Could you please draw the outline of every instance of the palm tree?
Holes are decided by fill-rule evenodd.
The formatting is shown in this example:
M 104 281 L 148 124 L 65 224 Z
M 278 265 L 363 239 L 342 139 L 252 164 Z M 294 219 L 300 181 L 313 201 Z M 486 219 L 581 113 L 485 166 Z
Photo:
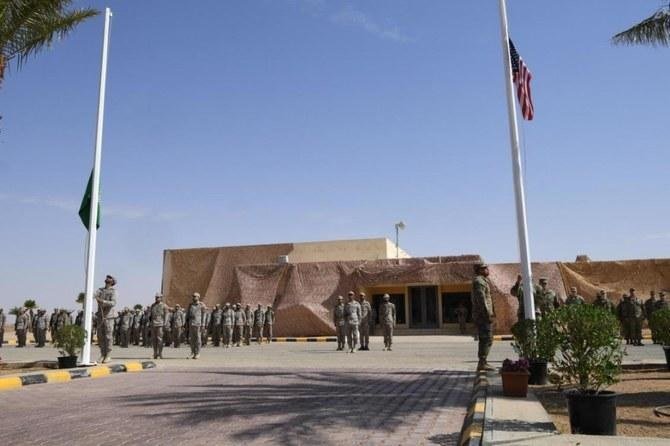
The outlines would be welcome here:
M 18 69 L 31 57 L 46 47 L 50 46 L 54 39 L 64 37 L 83 21 L 98 14 L 97 10 L 89 8 L 73 9 L 68 9 L 73 0 L 0 0 L 0 84 L 4 76 L 4 72 L 12 60 Z
M 26 299 L 24 302 L 23 307 L 24 307 L 29 310 L 32 310 L 38 307 L 35 300 L 33 299 Z
M 9 314 L 11 315 L 18 316 L 20 312 L 20 307 L 13 307 L 9 310 Z
M 85 303 L 85 299 L 86 295 L 85 292 L 80 292 L 77 297 L 76 299 L 76 303 L 84 305 L 83 304 Z
M 622 44 L 637 45 L 639 44 L 652 45 L 670 46 L 670 5 L 660 9 L 650 17 L 628 29 L 615 35 L 612 39 L 613 44 Z

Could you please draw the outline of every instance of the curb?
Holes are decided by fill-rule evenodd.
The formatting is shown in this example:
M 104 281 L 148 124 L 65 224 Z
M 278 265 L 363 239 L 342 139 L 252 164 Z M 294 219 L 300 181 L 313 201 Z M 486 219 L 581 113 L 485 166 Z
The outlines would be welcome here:
M 338 338 L 334 337 L 321 336 L 323 337 L 277 337 L 272 339 L 272 342 L 336 342 Z
M 494 335 L 493 338 L 494 341 L 513 341 L 514 339 L 512 335 Z
M 485 371 L 478 372 L 474 383 L 472 395 L 466 416 L 462 427 L 458 444 L 461 446 L 480 446 L 482 441 L 486 407 L 486 400 L 489 382 Z
M 35 384 L 60 383 L 82 378 L 98 378 L 110 375 L 115 373 L 136 372 L 157 367 L 153 361 L 135 361 L 118 364 L 114 364 L 84 368 L 69 369 L 69 370 L 61 369 L 23 375 L 5 376 L 0 376 L 0 391 L 12 390 Z

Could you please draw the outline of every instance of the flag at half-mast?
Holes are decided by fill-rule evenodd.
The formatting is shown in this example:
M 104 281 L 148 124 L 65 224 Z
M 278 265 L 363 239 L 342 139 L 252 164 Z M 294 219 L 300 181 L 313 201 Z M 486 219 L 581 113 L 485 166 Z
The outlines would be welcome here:
M 512 66 L 513 82 L 515 86 L 517 95 L 523 118 L 530 121 L 534 116 L 534 106 L 532 101 L 531 88 L 530 82 L 532 78 L 532 74 L 519 55 L 513 43 L 510 38 L 509 42 L 511 66 Z

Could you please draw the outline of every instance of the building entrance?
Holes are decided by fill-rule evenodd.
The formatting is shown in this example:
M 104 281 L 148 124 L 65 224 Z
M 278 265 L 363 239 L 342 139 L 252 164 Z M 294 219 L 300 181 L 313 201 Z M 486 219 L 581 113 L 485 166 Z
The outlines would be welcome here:
M 438 286 L 409 286 L 410 308 L 410 328 L 438 328 L 439 324 L 438 319 Z

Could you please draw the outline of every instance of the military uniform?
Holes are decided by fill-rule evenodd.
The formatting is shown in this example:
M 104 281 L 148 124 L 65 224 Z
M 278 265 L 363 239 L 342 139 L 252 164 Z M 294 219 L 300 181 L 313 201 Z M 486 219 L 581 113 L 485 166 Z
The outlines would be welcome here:
M 4 310 L 0 308 L 0 347 L 1 349 L 4 342 L 4 335 L 5 329 L 6 317 L 3 311 Z
M 116 312 L 114 309 L 116 302 L 116 291 L 113 286 L 100 288 L 97 290 L 94 297 L 98 303 L 97 317 L 98 321 L 98 341 L 101 352 L 101 363 L 109 362 L 112 349 L 112 345 L 114 328 L 114 321 L 116 317 Z
M 49 320 L 49 329 L 51 333 L 51 337 L 53 343 L 54 342 L 56 333 L 57 332 L 56 325 L 56 321 L 58 313 L 58 309 L 54 309 L 54 310 L 51 314 Z
M 150 307 L 151 321 L 151 325 L 152 329 L 151 336 L 153 351 L 153 355 L 154 359 L 162 358 L 162 352 L 164 345 L 164 339 L 163 339 L 165 323 L 169 313 L 167 305 L 161 301 L 157 301 Z
M 567 296 L 565 303 L 567 305 L 576 305 L 574 304 L 580 305 L 585 303 L 585 301 L 583 297 L 577 294 L 572 294 L 572 293 Z
M 334 325 L 336 330 L 337 340 L 337 350 L 340 351 L 344 349 L 346 336 L 345 329 L 345 308 L 340 296 L 337 304 L 334 309 L 333 315 L 334 319 Z
M 133 316 L 132 331 L 132 335 L 131 337 L 133 345 L 139 345 L 141 341 L 141 325 L 142 313 L 141 309 L 136 309 Z
M 151 323 L 150 321 L 151 317 L 151 311 L 148 305 L 143 312 L 141 324 L 142 324 L 142 345 L 145 347 L 149 347 L 150 343 Z
M 206 346 L 208 342 L 209 329 L 210 325 L 211 317 L 211 312 L 203 303 L 203 320 L 201 330 L 202 346 Z
M 633 303 L 628 295 L 624 295 L 618 306 L 617 311 L 618 318 L 619 318 L 622 330 L 622 335 L 626 340 L 627 345 L 633 343 L 633 337 L 635 310 Z
M 600 308 L 612 314 L 616 314 L 615 309 L 613 304 L 607 297 L 603 290 L 598 293 L 596 300 L 592 303 L 594 307 Z
M 173 316 L 172 320 L 173 320 L 172 330 L 173 338 L 173 344 L 175 348 L 179 348 L 182 341 L 183 336 L 183 332 L 185 324 L 185 316 L 184 312 L 180 307 L 176 306 Z
M 17 339 L 17 348 L 22 348 L 26 346 L 26 342 L 29 323 L 29 319 L 27 313 L 24 309 L 17 315 L 15 325 L 15 331 Z
M 202 304 L 199 302 L 192 302 L 189 306 L 186 313 L 186 317 L 189 328 L 189 342 L 193 359 L 198 359 L 199 357 L 201 346 L 201 330 L 204 310 Z
M 634 297 L 632 299 L 634 309 L 633 330 L 633 336 L 635 345 L 642 346 L 642 327 L 645 317 L 644 308 L 644 304 L 641 299 Z
M 267 343 L 271 343 L 273 336 L 273 327 L 275 320 L 275 315 L 274 311 L 271 306 L 268 306 L 264 316 L 266 339 Z
M 251 338 L 252 334 L 252 330 L 254 325 L 254 313 L 251 309 L 249 305 L 246 305 L 244 312 L 246 321 L 245 323 L 243 336 L 244 338 L 244 342 L 246 345 L 250 345 Z
M 360 308 L 361 310 L 360 333 L 360 350 L 369 351 L 370 324 L 372 317 L 372 308 L 369 302 L 365 299 L 365 295 L 361 294 Z
M 209 330 L 211 334 L 214 347 L 219 347 L 221 343 L 223 310 L 219 307 L 221 306 L 217 304 L 211 314 L 210 321 L 210 326 Z
M 254 335 L 258 344 L 262 343 L 263 336 L 264 318 L 264 312 L 260 303 L 257 308 L 254 312 Z
M 227 348 L 231 347 L 233 342 L 234 311 L 230 306 L 230 304 L 226 304 L 223 311 L 222 315 L 223 337 L 224 346 Z
M 352 300 L 346 303 L 345 308 L 345 316 L 348 348 L 350 349 L 350 353 L 354 352 L 359 342 L 359 327 L 361 320 L 361 305 L 354 299 L 352 294 Z
M 492 343 L 492 324 L 495 318 L 495 311 L 491 295 L 489 282 L 486 276 L 480 272 L 487 267 L 484 265 L 479 265 L 477 269 L 477 274 L 472 283 L 471 302 L 472 300 L 472 318 L 477 327 L 479 343 L 478 348 L 478 356 L 479 360 L 478 369 L 494 369 L 487 363 L 487 359 Z
M 657 301 L 654 293 L 652 290 L 651 297 L 644 302 L 644 311 L 646 319 L 650 322 L 653 315 L 656 310 L 656 305 Z M 655 345 L 657 343 L 656 334 L 652 329 L 651 336 L 652 334 L 652 341 Z
M 390 298 L 388 294 L 383 296 L 384 301 L 380 307 L 379 312 L 380 323 L 383 329 L 384 343 L 384 351 L 392 351 L 393 332 L 396 322 L 396 312 L 395 305 L 390 302 Z
M 172 345 L 173 341 L 172 327 L 173 321 L 173 313 L 168 309 L 165 314 L 165 317 L 163 327 L 163 345 L 168 346 Z
M 241 344 L 244 328 L 246 324 L 246 317 L 244 312 L 239 304 L 236 307 L 234 315 L 234 341 L 236 346 L 239 347 Z
M 132 320 L 133 316 L 129 309 L 126 308 L 123 313 L 121 317 L 120 336 L 120 343 L 122 347 L 126 348 L 129 346 L 130 336 L 130 332 L 132 324 Z
M 462 335 L 466 333 L 466 324 L 468 312 L 467 308 L 461 304 L 456 308 L 455 313 L 459 326 L 459 331 Z
M 48 327 L 49 319 L 45 311 L 39 311 L 35 320 L 35 329 L 34 327 L 35 340 L 37 344 L 37 347 L 44 347 L 46 342 L 46 334 Z

